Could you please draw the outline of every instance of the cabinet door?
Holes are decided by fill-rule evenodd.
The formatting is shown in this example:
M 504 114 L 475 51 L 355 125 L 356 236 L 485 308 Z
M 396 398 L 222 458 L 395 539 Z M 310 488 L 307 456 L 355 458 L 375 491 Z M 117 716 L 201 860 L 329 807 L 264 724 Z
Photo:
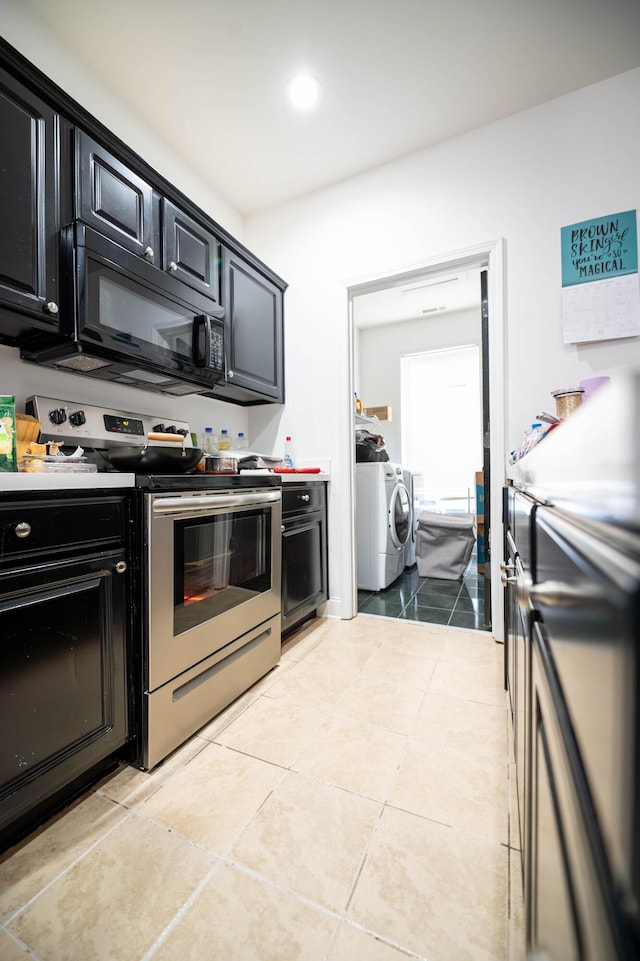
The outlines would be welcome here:
M 56 187 L 58 148 L 58 117 L 49 107 L 7 74 L 0 70 L 0 304 L 12 309 L 33 314 L 53 324 L 58 323 L 58 271 L 57 240 L 59 225 L 58 194 Z M 3 341 L 3 324 L 0 319 L 0 341 Z
M 515 716 L 516 708 L 516 652 L 518 640 L 518 625 L 516 595 L 515 583 L 514 583 L 517 553 L 511 534 L 507 532 L 505 540 L 505 577 L 503 581 L 505 589 L 505 649 L 507 690 L 509 695 L 509 705 L 511 709 L 512 720 Z
M 543 951 L 554 961 L 580 961 L 583 957 L 570 862 L 568 857 L 565 827 L 561 812 L 547 719 L 547 707 L 536 686 L 533 707 L 533 737 L 531 811 L 533 852 L 531 878 L 531 926 L 530 939 L 533 946 Z
M 159 262 L 157 247 L 157 228 L 153 216 L 153 192 L 151 186 L 81 130 L 76 130 L 76 217 L 127 249 L 144 257 L 152 263 Z
M 169 201 L 164 198 L 162 203 L 163 217 L 163 269 L 218 302 L 220 298 L 220 245 L 216 237 L 202 227 Z
M 124 567 L 124 551 L 111 551 L 97 557 L 37 564 L 21 573 L 0 576 L 0 630 L 3 640 L 0 662 L 0 726 L 4 732 L 0 745 L 0 832 L 122 746 L 127 737 L 127 699 L 125 653 L 126 579 L 117 569 Z
M 638 904 L 640 863 L 639 787 L 634 775 L 640 748 L 640 716 L 638 686 L 638 613 L 640 609 L 640 558 L 637 544 L 630 550 L 631 538 L 620 539 L 612 529 L 604 540 L 601 532 L 544 505 L 536 510 L 536 582 L 531 589 L 571 718 L 585 773 L 614 872 Z
M 312 608 L 326 600 L 326 577 L 324 561 L 324 543 L 322 522 L 316 518 L 305 519 L 287 524 L 285 520 L 282 547 L 282 613 L 285 624 L 288 616 L 294 614 L 303 606 Z
M 283 293 L 278 287 L 237 256 L 225 249 L 223 302 L 226 310 L 225 329 L 227 357 L 227 375 L 230 383 L 237 387 L 247 388 L 257 394 L 281 404 L 284 400 Z
M 618 887 L 608 869 L 599 828 L 589 796 L 572 724 L 544 627 L 537 621 L 533 623 L 531 650 L 532 725 L 530 800 L 531 849 L 528 896 L 528 946 L 553 961 L 629 961 L 638 956 L 624 913 L 620 911 Z

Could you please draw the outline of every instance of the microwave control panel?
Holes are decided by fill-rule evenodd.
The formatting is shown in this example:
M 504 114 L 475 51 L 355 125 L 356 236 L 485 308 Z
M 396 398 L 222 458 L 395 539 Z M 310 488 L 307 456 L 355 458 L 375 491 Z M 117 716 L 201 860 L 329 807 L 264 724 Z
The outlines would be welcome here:
M 212 369 L 220 372 L 224 372 L 224 341 L 223 328 L 214 327 L 212 326 L 210 339 L 209 366 Z

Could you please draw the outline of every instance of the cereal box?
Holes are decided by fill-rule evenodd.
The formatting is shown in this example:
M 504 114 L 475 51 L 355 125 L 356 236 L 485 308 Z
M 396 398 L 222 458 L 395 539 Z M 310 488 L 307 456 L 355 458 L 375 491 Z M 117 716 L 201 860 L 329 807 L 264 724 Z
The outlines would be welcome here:
M 0 395 L 0 471 L 17 471 L 15 424 L 15 396 Z

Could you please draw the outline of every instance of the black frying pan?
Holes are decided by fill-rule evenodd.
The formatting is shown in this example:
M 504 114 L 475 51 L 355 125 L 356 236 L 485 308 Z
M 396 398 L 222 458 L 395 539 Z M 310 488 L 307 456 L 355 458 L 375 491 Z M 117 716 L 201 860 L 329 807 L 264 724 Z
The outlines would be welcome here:
M 160 474 L 185 473 L 193 469 L 203 456 L 203 450 L 196 448 L 183 446 L 183 438 L 179 435 L 149 434 L 149 440 L 161 440 L 167 443 L 162 446 L 123 446 L 106 450 L 104 454 L 115 469 L 140 474 Z

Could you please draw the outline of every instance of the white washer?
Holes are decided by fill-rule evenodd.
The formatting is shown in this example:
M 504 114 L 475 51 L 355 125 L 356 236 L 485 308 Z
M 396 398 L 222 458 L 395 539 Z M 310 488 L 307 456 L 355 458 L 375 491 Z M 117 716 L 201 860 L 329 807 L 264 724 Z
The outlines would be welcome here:
M 356 528 L 357 584 L 360 589 L 379 591 L 389 586 L 404 569 L 404 548 L 411 535 L 412 515 L 410 496 L 404 484 L 402 466 L 389 462 L 368 463 L 356 463 L 356 480 L 355 503 Z

